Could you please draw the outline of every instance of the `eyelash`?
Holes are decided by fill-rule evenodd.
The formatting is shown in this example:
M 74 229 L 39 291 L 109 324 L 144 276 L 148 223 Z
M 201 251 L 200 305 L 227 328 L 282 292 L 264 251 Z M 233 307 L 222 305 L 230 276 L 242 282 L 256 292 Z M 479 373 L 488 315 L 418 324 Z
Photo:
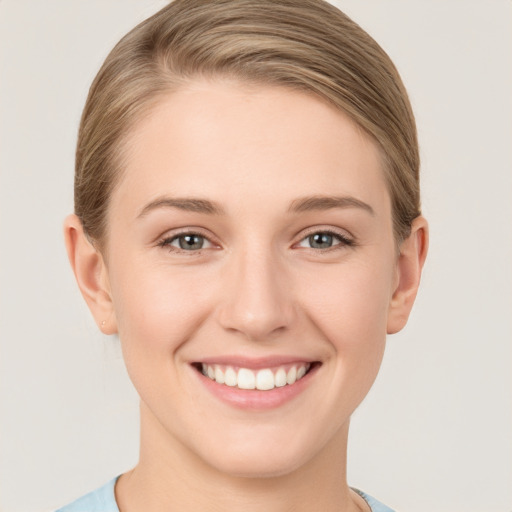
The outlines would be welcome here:
M 299 244 L 310 238 L 315 235 L 327 235 L 331 236 L 339 242 L 327 248 L 317 248 L 309 247 L 309 249 L 314 250 L 318 252 L 326 252 L 343 248 L 344 247 L 353 247 L 357 244 L 354 239 L 347 236 L 347 235 L 331 229 L 320 229 L 316 228 L 305 234 L 299 242 Z
M 296 246 L 316 235 L 327 235 L 332 237 L 339 242 L 327 248 L 323 248 L 305 247 L 308 249 L 313 250 L 316 252 L 323 253 L 334 250 L 340 249 L 344 247 L 353 247 L 357 244 L 354 239 L 350 238 L 346 235 L 331 229 L 314 229 L 304 235 L 298 243 L 293 245 Z M 193 231 L 183 231 L 172 236 L 163 238 L 157 244 L 159 247 L 166 248 L 171 252 L 180 254 L 185 253 L 188 255 L 196 255 L 201 254 L 203 247 L 196 249 L 186 249 L 175 247 L 171 245 L 173 242 L 178 241 L 181 237 L 192 236 L 199 237 L 215 247 L 215 244 L 207 236 L 199 232 Z
M 185 253 L 188 255 L 197 255 L 201 253 L 204 247 L 194 250 L 189 250 L 172 246 L 171 244 L 175 241 L 178 241 L 180 238 L 188 236 L 194 236 L 199 237 L 207 242 L 213 246 L 215 245 L 207 236 L 199 232 L 195 231 L 184 231 L 171 236 L 162 238 L 157 245 L 163 248 L 167 248 L 169 252 L 181 254 L 181 253 Z

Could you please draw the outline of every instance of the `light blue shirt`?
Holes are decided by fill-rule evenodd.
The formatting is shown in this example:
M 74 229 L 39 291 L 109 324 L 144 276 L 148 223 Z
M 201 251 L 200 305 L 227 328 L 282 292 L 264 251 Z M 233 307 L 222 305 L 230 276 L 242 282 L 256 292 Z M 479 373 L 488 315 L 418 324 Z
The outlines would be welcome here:
M 114 489 L 115 483 L 118 477 L 116 477 L 103 486 L 96 490 L 57 510 L 56 512 L 119 512 L 115 498 Z M 393 512 L 393 510 L 379 502 L 372 497 L 356 489 L 354 489 L 368 504 L 373 512 Z
M 71 503 L 57 510 L 56 512 L 120 512 L 115 499 L 114 487 L 118 477 L 116 477 L 98 489 L 85 495 Z

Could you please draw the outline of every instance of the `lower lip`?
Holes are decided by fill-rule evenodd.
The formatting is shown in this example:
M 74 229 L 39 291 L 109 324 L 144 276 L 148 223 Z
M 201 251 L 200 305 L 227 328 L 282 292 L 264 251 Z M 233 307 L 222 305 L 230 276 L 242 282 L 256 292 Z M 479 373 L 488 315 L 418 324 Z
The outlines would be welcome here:
M 263 391 L 255 389 L 253 390 L 245 390 L 218 383 L 194 369 L 194 371 L 206 389 L 223 402 L 235 407 L 243 409 L 258 410 L 272 409 L 279 407 L 292 400 L 304 391 L 308 386 L 319 368 L 316 364 L 306 375 L 291 385 L 286 385 L 282 387 L 277 387 L 270 390 Z

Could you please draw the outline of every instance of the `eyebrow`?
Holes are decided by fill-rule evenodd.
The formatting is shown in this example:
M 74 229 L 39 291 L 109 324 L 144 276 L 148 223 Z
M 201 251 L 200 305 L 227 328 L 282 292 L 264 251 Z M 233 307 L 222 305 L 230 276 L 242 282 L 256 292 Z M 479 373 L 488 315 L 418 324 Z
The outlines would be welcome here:
M 317 195 L 313 196 L 309 196 L 296 199 L 290 205 L 288 211 L 295 213 L 318 210 L 327 210 L 335 208 L 358 208 L 366 211 L 374 216 L 375 212 L 370 205 L 352 196 L 324 196 Z
M 319 210 L 327 210 L 337 208 L 359 208 L 368 212 L 373 216 L 375 213 L 372 207 L 368 204 L 358 199 L 351 196 L 326 196 L 317 195 L 313 196 L 308 196 L 296 199 L 291 202 L 287 212 L 298 213 Z M 206 199 L 196 198 L 179 198 L 161 197 L 145 205 L 136 218 L 141 218 L 148 214 L 152 210 L 163 208 L 174 208 L 190 212 L 214 215 L 221 215 L 226 214 L 224 210 L 218 203 Z
M 163 208 L 174 208 L 190 212 L 214 215 L 221 215 L 225 213 L 222 207 L 218 204 L 209 200 L 197 198 L 179 198 L 161 197 L 147 204 L 138 215 L 137 218 L 143 217 L 153 210 Z

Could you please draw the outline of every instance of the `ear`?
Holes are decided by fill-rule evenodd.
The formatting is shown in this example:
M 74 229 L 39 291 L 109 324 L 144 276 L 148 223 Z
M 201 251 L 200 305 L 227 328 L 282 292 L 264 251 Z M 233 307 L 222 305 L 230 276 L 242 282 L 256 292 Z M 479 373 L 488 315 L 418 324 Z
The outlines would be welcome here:
M 80 290 L 97 324 L 104 334 L 113 334 L 117 332 L 117 324 L 110 289 L 107 268 L 103 257 L 90 241 L 85 234 L 80 219 L 75 215 L 70 215 L 64 221 L 64 236 L 69 260 Z
M 406 324 L 414 302 L 418 289 L 420 281 L 422 269 L 426 258 L 428 246 L 428 222 L 421 216 L 413 221 L 410 236 L 402 242 L 397 262 L 395 287 L 393 293 L 390 303 L 388 315 L 387 333 L 392 334 L 401 330 Z

